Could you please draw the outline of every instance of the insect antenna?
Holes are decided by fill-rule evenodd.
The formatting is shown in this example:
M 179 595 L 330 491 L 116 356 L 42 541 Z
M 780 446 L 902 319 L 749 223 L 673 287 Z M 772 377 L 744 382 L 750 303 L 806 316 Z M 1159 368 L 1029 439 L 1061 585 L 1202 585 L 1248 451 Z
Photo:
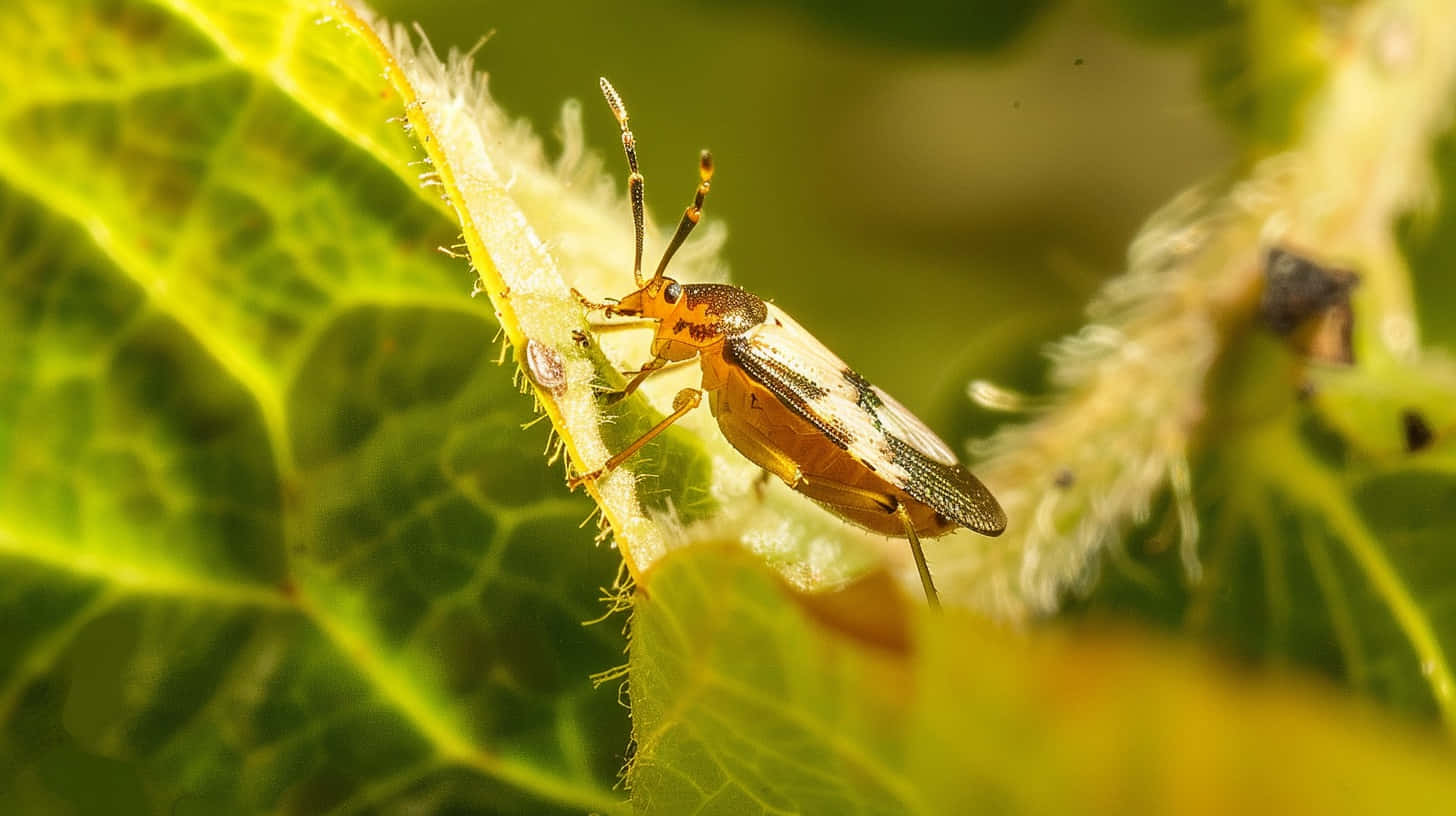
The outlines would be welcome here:
M 656 278 L 662 278 L 670 260 L 700 220 L 705 198 L 710 189 L 710 183 L 714 169 L 713 159 L 709 151 L 705 150 L 701 153 L 699 166 L 700 180 L 693 202 L 685 211 L 676 231 L 668 245 L 655 273 Z
M 642 273 L 642 262 L 644 242 L 644 179 L 639 170 L 635 147 L 635 138 L 630 128 L 628 113 L 617 92 L 604 76 L 599 81 L 602 93 L 620 126 L 623 147 L 629 166 L 629 194 L 633 215 L 635 238 L 635 246 L 633 272 L 636 285 L 640 289 L 644 284 Z

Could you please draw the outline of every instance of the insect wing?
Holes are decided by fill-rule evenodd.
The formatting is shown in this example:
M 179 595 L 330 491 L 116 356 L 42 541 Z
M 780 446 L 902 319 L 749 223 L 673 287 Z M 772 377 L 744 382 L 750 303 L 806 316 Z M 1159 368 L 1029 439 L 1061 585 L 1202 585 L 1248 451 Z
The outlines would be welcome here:
M 874 407 L 874 412 L 885 432 L 899 438 L 921 454 L 939 463 L 950 466 L 959 466 L 959 461 L 949 446 L 911 412 L 886 392 L 861 379 L 860 388 L 868 388 L 873 396 L 865 401 L 878 400 L 879 404 Z
M 900 403 L 862 377 L 782 311 L 769 304 L 767 319 L 746 336 L 728 341 L 731 358 L 786 405 L 859 460 L 910 495 L 961 525 L 989 535 L 999 534 L 1007 524 L 1003 510 L 982 483 L 960 465 L 950 447 Z

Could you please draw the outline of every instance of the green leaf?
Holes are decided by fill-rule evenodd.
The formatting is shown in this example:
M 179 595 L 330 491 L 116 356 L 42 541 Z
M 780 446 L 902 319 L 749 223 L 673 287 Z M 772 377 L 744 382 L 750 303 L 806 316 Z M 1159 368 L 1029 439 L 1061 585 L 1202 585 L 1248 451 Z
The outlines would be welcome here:
M 640 812 L 684 813 L 1285 813 L 1417 812 L 1456 797 L 1448 754 L 1431 735 L 1399 729 L 1317 686 L 1244 676 L 1166 645 L 1096 630 L 1026 639 L 959 615 L 905 609 L 883 582 L 839 603 L 799 596 L 740 553 L 703 549 L 671 555 L 657 566 L 652 597 L 640 599 L 634 617 L 631 686 L 638 751 L 630 777 L 634 804 Z M 848 615 L 870 609 L 881 618 L 872 625 Z
M 1156 36 L 1182 36 L 1197 33 L 1204 34 L 1202 82 L 1212 108 L 1242 133 L 1245 156 L 1256 157 L 1288 149 L 1300 134 L 1311 98 L 1326 79 L 1333 60 L 1330 55 L 1334 34 L 1328 22 L 1332 4 L 1314 5 L 1295 0 L 1271 0 L 1243 5 L 1218 1 L 1189 4 L 1170 4 L 1137 0 L 1107 0 L 1131 28 Z
M 1132 536 L 1123 555 L 1110 559 L 1095 592 L 1081 605 L 1102 613 L 1137 611 L 1140 616 L 1234 649 L 1248 657 L 1315 667 L 1394 707 L 1423 718 L 1456 719 L 1456 699 L 1450 654 L 1456 647 L 1456 619 L 1449 611 L 1456 557 L 1444 543 L 1456 534 L 1456 442 L 1447 435 L 1421 451 L 1406 452 L 1402 416 L 1412 411 L 1438 429 L 1456 424 L 1456 371 L 1436 363 L 1412 370 L 1323 372 L 1312 398 L 1298 399 L 1292 386 L 1299 370 L 1293 356 L 1270 340 L 1255 342 L 1229 358 L 1215 387 L 1226 386 L 1224 411 L 1209 421 L 1220 442 L 1203 453 L 1192 479 L 1200 528 L 1202 576 L 1190 582 L 1176 552 L 1168 544 L 1171 517 Z M 1258 370 L 1287 376 L 1254 377 L 1269 385 L 1254 392 L 1233 393 L 1233 381 Z
M 1398 234 L 1403 252 L 1409 260 L 1417 292 L 1416 303 L 1424 340 L 1431 344 L 1449 349 L 1456 348 L 1456 277 L 1449 273 L 1456 263 L 1456 206 L 1456 129 L 1446 131 L 1434 147 L 1433 156 L 1439 192 L 1433 209 L 1416 210 L 1401 222 Z
M 613 790 L 628 738 L 626 710 L 588 678 L 621 662 L 624 642 L 616 624 L 581 625 L 601 614 L 590 589 L 611 584 L 619 557 L 578 527 L 592 503 L 566 494 L 541 459 L 545 429 L 520 430 L 532 416 L 491 341 L 499 329 L 486 303 L 469 300 L 469 271 L 436 251 L 459 231 L 434 192 L 418 188 L 410 138 L 392 118 L 402 110 L 373 51 L 310 4 L 253 7 L 28 2 L 5 14 L 0 60 L 0 346 L 0 696 L 0 810 L 12 813 L 396 812 L 410 808 L 500 813 L 618 811 L 623 794 Z

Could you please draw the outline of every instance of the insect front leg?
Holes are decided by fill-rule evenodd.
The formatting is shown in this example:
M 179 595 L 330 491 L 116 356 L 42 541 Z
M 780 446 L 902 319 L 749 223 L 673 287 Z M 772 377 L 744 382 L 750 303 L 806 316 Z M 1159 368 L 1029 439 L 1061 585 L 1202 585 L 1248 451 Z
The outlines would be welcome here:
M 622 390 L 609 393 L 605 401 L 607 405 L 612 405 L 631 395 L 652 374 L 663 369 L 670 362 L 664 358 L 655 357 L 640 368 Z
M 608 317 L 612 316 L 614 307 L 618 304 L 614 302 L 600 302 L 592 300 L 573 287 L 570 291 L 572 295 L 589 313 L 601 311 L 605 313 Z
M 628 330 L 641 330 L 648 329 L 655 330 L 658 325 L 658 321 L 650 319 L 641 319 L 620 322 L 600 323 L 588 323 L 594 334 L 605 334 Z
M 667 416 L 617 454 L 611 457 L 600 467 L 595 470 L 568 480 L 568 487 L 573 490 L 580 484 L 587 481 L 594 481 L 611 472 L 636 453 L 649 442 L 664 431 L 680 418 L 701 404 L 702 392 L 694 388 L 685 388 L 674 397 L 673 412 Z

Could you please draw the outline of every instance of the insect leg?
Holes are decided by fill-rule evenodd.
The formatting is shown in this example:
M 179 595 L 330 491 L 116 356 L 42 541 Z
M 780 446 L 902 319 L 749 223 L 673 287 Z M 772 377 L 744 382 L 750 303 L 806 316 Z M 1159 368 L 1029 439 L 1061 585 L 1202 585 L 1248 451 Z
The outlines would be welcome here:
M 790 486 L 807 496 L 828 505 L 849 509 L 878 510 L 895 515 L 902 522 L 929 606 L 933 608 L 939 608 L 938 595 L 918 536 L 906 508 L 895 497 L 812 476 L 801 475 L 799 483 Z
M 808 497 L 828 506 L 852 510 L 877 511 L 896 516 L 903 524 L 928 603 L 933 608 L 939 608 L 938 596 L 917 535 L 907 509 L 894 496 L 803 473 L 793 458 L 780 449 L 761 433 L 749 426 L 744 426 L 741 434 L 735 434 L 731 442 L 738 450 L 765 470 L 778 476 L 792 488 Z
M 688 359 L 668 361 L 655 368 L 654 371 L 664 371 L 694 365 L 697 361 L 693 357 Z M 642 373 L 640 369 L 632 372 L 622 372 L 625 377 L 629 373 L 634 375 Z
M 599 79 L 600 88 L 620 127 L 623 147 L 629 165 L 629 195 L 633 214 L 635 237 L 635 248 L 633 272 L 636 285 L 640 288 L 645 284 L 641 273 L 644 241 L 644 179 L 639 170 L 635 146 L 635 138 L 630 128 L 628 113 L 618 94 L 608 80 L 603 77 Z
M 700 182 L 697 188 L 693 202 L 686 210 L 656 270 L 655 277 L 662 277 L 670 260 L 700 220 L 705 198 L 709 191 L 714 168 L 711 153 L 705 149 L 700 156 Z
M 645 445 L 701 403 L 702 391 L 692 388 L 686 388 L 679 392 L 674 399 L 673 412 L 666 417 L 621 451 L 607 460 L 602 466 L 592 472 L 568 479 L 568 487 L 573 490 L 583 482 L 596 480 L 615 469 L 636 453 Z
M 601 302 L 593 301 L 574 288 L 570 290 L 573 297 L 589 312 L 604 311 L 610 316 L 612 308 L 618 305 L 614 302 Z
M 641 367 L 622 390 L 610 393 L 606 399 L 606 405 L 615 404 L 630 395 L 652 374 L 666 367 L 669 361 L 663 358 L 655 357 Z
M 940 605 L 937 592 L 920 542 L 908 513 L 903 504 L 897 502 L 896 515 L 900 518 L 905 530 L 928 604 L 933 609 L 939 609 Z
M 754 485 L 755 495 L 761 500 L 769 480 L 773 474 L 767 470 L 761 470 L 759 474 L 754 481 Z
M 594 333 L 599 334 L 611 333 L 619 331 L 643 329 L 657 329 L 658 321 L 646 319 L 612 323 L 588 323 Z

